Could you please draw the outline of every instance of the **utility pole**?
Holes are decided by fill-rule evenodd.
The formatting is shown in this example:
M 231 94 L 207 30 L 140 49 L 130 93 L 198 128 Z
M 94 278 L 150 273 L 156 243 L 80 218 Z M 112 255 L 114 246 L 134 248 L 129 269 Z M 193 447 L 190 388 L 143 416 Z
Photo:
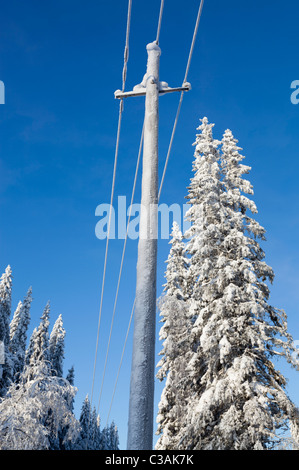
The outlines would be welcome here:
M 137 269 L 132 363 L 131 374 L 127 450 L 151 450 L 153 445 L 154 384 L 155 356 L 156 302 L 156 286 L 158 219 L 158 148 L 159 94 L 177 91 L 187 91 L 191 88 L 189 83 L 183 83 L 182 87 L 176 88 L 170 88 L 167 83 L 159 81 L 159 66 L 161 50 L 156 41 L 147 45 L 148 60 L 146 73 L 141 84 L 134 87 L 133 91 L 127 92 L 115 91 L 115 98 L 121 99 L 133 96 L 145 96 L 144 140 L 143 149 L 142 192 L 141 203 Z

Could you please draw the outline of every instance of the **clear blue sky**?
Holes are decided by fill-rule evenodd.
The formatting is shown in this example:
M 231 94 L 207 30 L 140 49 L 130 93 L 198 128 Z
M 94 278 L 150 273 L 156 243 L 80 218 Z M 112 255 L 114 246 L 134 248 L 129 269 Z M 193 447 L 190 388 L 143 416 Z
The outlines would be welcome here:
M 127 1 L 80 0 L 12 1 L 2 2 L 0 16 L 0 78 L 6 86 L 6 104 L 0 107 L 0 271 L 10 264 L 14 274 L 13 308 L 32 284 L 34 297 L 30 333 L 37 324 L 48 298 L 52 305 L 51 327 L 58 315 L 62 314 L 66 331 L 65 373 L 72 364 L 75 368 L 75 383 L 78 388 L 76 407 L 78 416 L 84 397 L 91 389 L 105 245 L 95 237 L 95 209 L 100 203 L 109 203 L 113 165 L 118 109 L 113 93 L 121 84 L 127 8 Z M 298 239 L 299 107 L 290 103 L 291 81 L 299 79 L 298 58 L 298 26 L 299 4 L 294 0 L 270 0 L 243 2 L 236 0 L 206 0 L 189 75 L 193 90 L 185 95 L 182 110 L 160 202 L 183 204 L 191 174 L 196 129 L 202 116 L 215 123 L 214 134 L 219 139 L 228 127 L 239 140 L 248 165 L 252 166 L 250 178 L 255 190 L 254 199 L 259 209 L 258 220 L 267 229 L 266 259 L 276 274 L 271 297 L 272 304 L 287 311 L 291 335 L 299 340 Z M 183 78 L 197 12 L 199 0 L 166 0 L 160 38 L 161 56 L 160 79 L 179 87 Z M 137 241 L 129 241 L 100 409 L 104 426 L 135 291 Z M 155 39 L 160 1 L 133 1 L 127 91 L 142 80 L 146 64 L 146 44 Z M 143 117 L 144 98 L 135 98 L 125 102 L 115 194 L 130 197 Z M 106 286 L 104 297 L 94 404 L 97 406 L 123 240 L 110 241 Z M 131 345 L 130 337 L 111 414 L 119 428 L 122 448 L 126 446 Z M 160 166 L 162 170 L 179 96 L 175 94 L 160 97 Z M 168 243 L 163 239 L 159 244 L 158 269 L 158 293 L 161 294 Z M 280 368 L 289 378 L 289 393 L 299 405 L 298 375 L 282 363 Z M 139 179 L 136 203 L 141 194 Z M 161 387 L 157 384 L 157 404 Z

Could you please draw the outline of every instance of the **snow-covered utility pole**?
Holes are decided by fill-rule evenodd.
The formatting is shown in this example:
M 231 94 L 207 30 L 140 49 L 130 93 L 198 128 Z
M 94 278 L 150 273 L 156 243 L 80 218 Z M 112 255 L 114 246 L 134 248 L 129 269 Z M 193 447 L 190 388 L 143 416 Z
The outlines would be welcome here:
M 159 114 L 158 110 L 159 94 L 175 91 L 186 91 L 190 90 L 190 84 L 185 83 L 179 88 L 170 88 L 167 83 L 159 81 L 159 66 L 161 50 L 156 41 L 147 45 L 148 60 L 146 73 L 141 84 L 134 87 L 133 91 L 124 93 L 118 90 L 115 93 L 115 97 L 121 99 L 133 96 L 146 96 L 145 103 L 142 184 L 142 189 L 137 269 L 137 274 L 134 321 L 133 350 L 131 376 L 127 450 L 151 450 L 153 445 L 153 427 L 155 351 L 156 307 L 156 282 L 158 222 L 158 128 Z

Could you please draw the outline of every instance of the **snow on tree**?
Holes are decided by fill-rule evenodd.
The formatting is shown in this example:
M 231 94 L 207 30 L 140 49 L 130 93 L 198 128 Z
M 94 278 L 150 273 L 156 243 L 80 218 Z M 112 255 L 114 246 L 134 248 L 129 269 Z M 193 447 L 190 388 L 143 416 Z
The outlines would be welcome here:
M 91 413 L 87 398 L 82 410 L 80 421 L 76 419 L 74 412 L 74 399 L 77 390 L 74 386 L 74 367 L 70 368 L 65 379 L 63 377 L 64 343 L 65 334 L 61 314 L 57 319 L 49 336 L 50 314 L 50 306 L 49 301 L 43 312 L 38 327 L 34 328 L 27 347 L 27 332 L 30 321 L 30 310 L 32 299 L 32 288 L 29 289 L 23 302 L 19 302 L 13 316 L 11 323 L 9 324 L 11 309 L 11 270 L 8 266 L 0 281 L 0 326 L 1 340 L 5 346 L 5 363 L 3 369 L 0 365 L 0 391 L 2 395 L 0 399 L 0 450 L 71 450 L 80 449 L 101 450 L 103 446 L 103 436 L 100 429 L 100 419 L 95 410 Z M 113 429 L 107 428 L 108 434 L 107 447 L 116 449 L 118 445 L 118 432 L 113 423 Z
M 12 273 L 11 268 L 12 267 L 8 266 L 5 271 L 0 280 L 0 340 L 4 346 L 5 363 L 2 365 L 0 365 L 0 396 L 4 396 L 12 378 L 13 372 L 13 365 L 11 360 L 11 356 L 8 349 L 9 341 L 9 327 L 11 311 L 12 280 Z
M 0 283 L 0 341 L 3 341 L 6 346 L 9 342 L 9 326 L 11 311 L 11 306 L 12 284 L 12 274 L 11 267 L 9 266 L 5 269 L 5 273 L 1 276 Z
M 187 402 L 182 419 L 178 419 L 175 427 L 177 431 L 169 444 L 162 444 L 169 449 L 230 449 L 268 449 L 278 445 L 281 440 L 279 432 L 285 429 L 289 421 L 295 422 L 296 409 L 285 391 L 286 380 L 274 366 L 273 359 L 282 355 L 296 368 L 298 363 L 293 357 L 295 349 L 291 335 L 287 332 L 287 318 L 285 312 L 269 305 L 270 290 L 268 284 L 273 282 L 274 272 L 264 261 L 265 256 L 259 242 L 265 239 L 265 230 L 247 212 L 257 213 L 255 203 L 243 194 L 253 194 L 252 185 L 242 177 L 251 169 L 240 162 L 244 159 L 231 132 L 226 130 L 221 143 L 213 138 L 211 125 L 205 117 L 199 129 L 201 133 L 196 138 L 195 147 L 194 176 L 188 189 L 188 198 L 191 206 L 187 214 L 192 225 L 185 235 L 188 240 L 186 250 L 190 258 L 189 278 L 192 282 L 192 293 L 188 299 L 189 317 L 194 319 L 189 339 L 190 359 L 185 372 L 177 374 L 174 380 L 177 387 L 186 374 L 189 379 Z M 165 408 L 163 418 L 164 424 L 172 419 L 173 404 L 170 409 Z M 182 364 L 187 357 L 183 353 Z M 170 371 L 167 378 L 176 372 Z
M 35 344 L 35 338 L 37 334 L 37 327 L 35 327 L 29 339 L 29 344 L 25 352 L 24 365 L 24 366 L 28 366 L 30 363 L 31 358 L 33 355 Z
M 167 262 L 167 267 L 165 275 L 166 281 L 164 288 L 164 294 L 160 300 L 159 304 L 162 326 L 159 337 L 163 342 L 163 347 L 160 354 L 162 358 L 156 366 L 160 368 L 157 374 L 157 378 L 161 381 L 166 378 L 166 383 L 159 404 L 159 412 L 157 418 L 158 425 L 157 434 L 162 434 L 156 445 L 156 449 L 164 449 L 172 446 L 172 440 L 175 439 L 178 431 L 177 426 L 181 419 L 184 412 L 185 401 L 184 396 L 186 392 L 186 376 L 184 371 L 187 365 L 187 359 L 189 352 L 188 332 L 191 326 L 191 322 L 188 316 L 188 305 L 187 301 L 189 294 L 188 261 L 185 254 L 185 246 L 182 234 L 176 222 L 174 222 L 172 230 L 170 243 L 171 247 Z
M 101 432 L 101 450 L 118 450 L 119 448 L 119 439 L 117 427 L 116 427 L 114 422 L 112 421 L 113 422 L 109 425 L 105 426 Z
M 106 426 L 101 430 L 100 439 L 100 449 L 103 450 L 110 450 L 109 444 L 110 442 L 110 438 L 109 433 L 110 435 L 110 430 L 108 426 Z
M 109 450 L 118 450 L 119 448 L 119 438 L 117 426 L 115 424 L 113 420 L 111 424 L 110 423 L 109 434 Z
M 220 141 L 213 140 L 212 129 L 213 125 L 204 120 L 199 129 L 201 133 L 197 135 L 193 170 L 195 175 L 190 184 L 188 197 L 192 205 L 186 215 L 191 222 L 191 227 L 183 236 L 176 230 L 172 233 L 173 239 L 168 261 L 166 276 L 165 295 L 160 303 L 162 319 L 165 323 L 160 332 L 160 340 L 164 339 L 163 348 L 161 352 L 162 358 L 158 365 L 160 369 L 157 375 L 160 380 L 167 379 L 162 393 L 157 420 L 159 424 L 157 432 L 162 434 L 156 445 L 156 449 L 176 449 L 178 445 L 178 435 L 186 414 L 186 407 L 192 393 L 190 374 L 186 373 L 187 366 L 192 357 L 192 347 L 190 341 L 191 328 L 197 315 L 198 302 L 194 302 L 195 295 L 194 286 L 199 276 L 198 247 L 199 239 L 194 235 L 201 229 L 203 212 L 207 206 L 212 214 L 217 214 L 219 205 L 220 181 L 220 173 L 218 165 Z M 173 279 L 184 279 L 180 284 L 180 291 L 173 284 Z M 183 238 L 191 239 L 187 245 L 183 242 Z M 205 154 L 203 159 L 198 158 L 200 154 Z M 212 215 L 205 214 L 207 219 Z M 208 249 L 207 245 L 202 249 Z
M 13 318 L 10 324 L 10 334 L 9 351 L 11 352 L 14 366 L 13 375 L 15 381 L 18 380 L 19 375 L 22 371 L 24 366 L 24 362 L 27 342 L 27 332 L 30 321 L 30 310 L 32 299 L 32 288 L 29 288 L 26 296 L 23 302 L 19 302 L 14 314 Z
M 69 370 L 67 374 L 66 379 L 72 387 L 73 385 L 74 387 L 74 366 L 72 366 Z M 73 411 L 74 409 L 74 400 L 73 398 L 70 402 L 70 410 Z
M 75 450 L 118 450 L 119 440 L 117 428 L 113 422 L 101 430 L 100 429 L 100 418 L 95 409 L 92 410 L 88 395 L 87 394 L 82 406 L 79 420 L 80 426 L 80 431 L 79 436 L 73 448 Z
M 28 348 L 25 355 L 25 364 L 29 366 L 39 361 L 46 361 L 48 364 L 50 359 L 49 350 L 49 329 L 50 303 L 48 302 L 43 312 L 39 326 L 35 328 L 31 336 Z
M 87 394 L 83 403 L 81 411 L 79 420 L 80 426 L 80 433 L 77 441 L 75 446 L 76 450 L 92 450 L 91 442 L 90 438 L 91 432 L 91 427 L 92 415 L 90 401 Z
M 101 439 L 100 422 L 100 418 L 96 411 L 95 406 L 91 414 L 90 433 L 89 439 L 90 443 L 90 448 L 93 450 L 101 450 Z
M 65 329 L 63 327 L 62 315 L 59 315 L 54 325 L 50 336 L 49 345 L 49 352 L 50 360 L 52 368 L 52 374 L 57 376 L 62 377 L 63 373 L 64 348 Z
M 64 442 L 76 442 L 79 430 L 79 424 L 67 403 L 62 397 L 66 394 L 73 397 L 77 391 L 66 380 L 59 377 L 53 377 L 49 372 L 48 364 L 43 360 L 35 361 L 31 360 L 30 368 L 25 367 L 18 384 L 12 383 L 5 398 L 0 403 L 0 450 L 46 450 L 60 448 L 52 444 L 59 434 L 59 430 L 67 426 L 68 431 L 64 438 Z
M 68 373 L 66 377 L 66 381 L 67 379 L 68 381 L 71 385 L 74 385 L 74 366 L 72 366 L 68 371 Z
M 102 431 L 100 428 L 100 417 L 97 413 L 95 407 L 91 411 L 91 406 L 88 395 L 87 395 L 83 403 L 79 420 L 80 426 L 80 433 L 76 443 L 74 444 L 73 449 L 76 450 L 118 450 L 119 441 L 117 428 L 113 422 L 110 426 L 106 426 Z

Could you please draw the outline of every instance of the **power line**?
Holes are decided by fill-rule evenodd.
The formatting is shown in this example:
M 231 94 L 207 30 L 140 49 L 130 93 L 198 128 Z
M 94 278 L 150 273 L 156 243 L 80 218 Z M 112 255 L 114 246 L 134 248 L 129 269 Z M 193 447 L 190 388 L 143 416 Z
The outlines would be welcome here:
M 98 326 L 97 332 L 96 347 L 93 375 L 92 384 L 91 399 L 90 403 L 92 404 L 93 393 L 94 389 L 95 376 L 98 348 L 101 319 L 103 300 L 104 288 L 105 282 L 108 251 L 110 232 L 111 220 L 112 206 L 114 194 L 116 172 L 118 155 L 119 151 L 119 146 L 121 125 L 123 110 L 123 100 L 120 100 L 117 132 L 115 153 L 113 174 L 112 183 L 108 224 L 104 264 L 102 284 Z M 124 54 L 124 62 L 122 76 L 122 92 L 125 88 L 126 77 L 127 73 L 127 65 L 129 54 L 129 40 L 131 17 L 132 4 L 132 0 L 129 0 L 128 7 L 127 21 L 126 34 Z
M 159 39 L 161 27 L 163 13 L 164 5 L 164 0 L 161 0 L 159 16 L 157 31 L 156 38 L 156 44 L 160 43 L 159 42 Z
M 125 254 L 131 215 L 135 192 L 138 173 L 139 167 L 142 148 L 144 133 L 144 125 L 143 127 L 140 142 L 139 149 L 136 166 L 134 179 L 132 193 L 131 197 L 130 208 L 127 225 L 126 232 L 121 260 L 118 280 L 115 298 L 112 316 L 112 318 L 109 337 L 104 367 L 104 369 L 101 386 L 99 399 L 98 408 L 99 409 L 102 392 L 107 362 L 109 351 L 112 332 L 118 296 L 120 284 L 122 273 L 124 258 Z
M 107 418 L 106 425 L 106 427 L 108 422 L 112 406 L 115 393 L 117 386 L 119 375 L 122 364 L 123 359 L 126 346 L 131 325 L 131 324 L 133 317 L 135 306 L 135 298 L 134 301 L 133 306 L 132 308 L 130 317 L 127 330 L 125 339 L 122 352 L 120 363 L 118 368 L 117 375 L 112 396 L 108 413 Z
M 182 91 L 180 97 L 175 119 L 173 127 L 170 141 L 168 149 L 164 167 L 160 185 L 158 196 L 159 201 L 162 189 L 167 168 L 174 137 L 177 125 L 180 112 L 184 94 L 184 91 Z M 188 75 L 191 63 L 192 55 L 193 55 L 194 47 L 198 31 L 199 23 L 201 17 L 204 0 L 201 0 L 198 12 L 195 26 L 189 54 L 184 77 L 183 84 L 187 82 Z
M 191 45 L 185 74 L 184 81 L 185 82 L 187 81 L 187 77 L 188 75 L 194 48 L 195 43 L 198 31 L 199 24 L 202 12 L 204 1 L 205 0 L 201 0 L 199 8 L 196 22 L 193 35 L 192 41 Z

